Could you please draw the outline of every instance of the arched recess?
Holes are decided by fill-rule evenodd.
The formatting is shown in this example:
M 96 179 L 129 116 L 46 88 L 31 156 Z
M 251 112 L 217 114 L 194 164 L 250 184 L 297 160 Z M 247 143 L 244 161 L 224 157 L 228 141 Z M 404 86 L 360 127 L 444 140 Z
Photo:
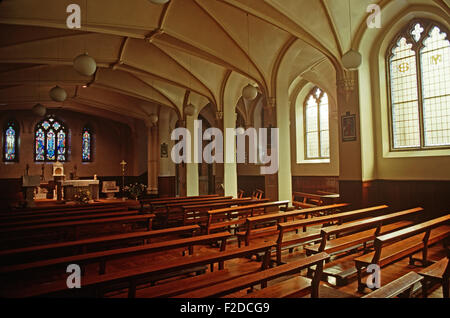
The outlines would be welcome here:
M 389 144 L 389 114 L 388 110 L 390 106 L 388 95 L 386 64 L 386 56 L 387 50 L 398 33 L 413 19 L 426 19 L 438 22 L 443 25 L 448 25 L 448 14 L 436 7 L 425 5 L 414 5 L 402 10 L 390 11 L 390 5 L 385 10 L 390 12 L 384 16 L 383 28 L 367 30 L 361 38 L 359 49 L 363 57 L 363 63 L 359 70 L 359 87 L 361 118 L 361 128 L 362 155 L 363 179 L 411 180 L 450 180 L 450 171 L 441 169 L 442 167 L 450 165 L 449 150 L 436 150 L 397 152 L 390 151 Z
M 328 176 L 336 177 L 339 176 L 339 129 L 337 104 L 331 93 L 324 89 L 328 96 L 329 129 L 330 143 L 330 158 L 326 160 L 305 160 L 305 153 L 304 114 L 304 110 L 305 100 L 309 95 L 312 89 L 315 87 L 323 88 L 321 86 L 311 82 L 301 83 L 297 93 L 291 96 L 291 139 L 291 149 L 292 171 L 292 176 L 319 176 L 323 177 Z

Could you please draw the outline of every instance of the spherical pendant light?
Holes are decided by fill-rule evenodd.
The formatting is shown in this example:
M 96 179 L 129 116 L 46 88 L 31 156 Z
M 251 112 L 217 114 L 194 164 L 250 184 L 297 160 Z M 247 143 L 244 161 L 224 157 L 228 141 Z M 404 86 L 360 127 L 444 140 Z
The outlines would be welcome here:
M 42 117 L 45 116 L 47 110 L 46 107 L 39 103 L 35 105 L 34 105 L 32 109 L 32 112 L 37 115 Z
M 58 86 L 56 86 L 50 90 L 49 95 L 53 101 L 60 102 L 66 101 L 67 95 L 66 91 L 62 88 Z
M 165 4 L 171 0 L 148 0 L 152 3 L 157 4 Z
M 85 53 L 78 56 L 74 59 L 74 67 L 76 71 L 82 75 L 87 76 L 92 76 L 95 72 L 97 67 L 95 59 Z
M 187 116 L 193 116 L 195 113 L 195 106 L 191 105 L 193 104 L 189 104 L 185 107 L 184 111 Z
M 362 57 L 360 53 L 351 49 L 351 50 L 344 54 L 342 58 L 342 63 L 345 68 L 349 70 L 356 70 L 361 65 L 362 61 Z
M 154 114 L 151 114 L 149 117 L 149 119 L 152 124 L 156 124 L 157 123 L 159 118 L 158 119 L 158 115 Z
M 245 99 L 249 100 L 253 100 L 257 97 L 258 93 L 257 89 L 253 85 L 249 84 L 247 86 L 243 88 L 242 95 Z

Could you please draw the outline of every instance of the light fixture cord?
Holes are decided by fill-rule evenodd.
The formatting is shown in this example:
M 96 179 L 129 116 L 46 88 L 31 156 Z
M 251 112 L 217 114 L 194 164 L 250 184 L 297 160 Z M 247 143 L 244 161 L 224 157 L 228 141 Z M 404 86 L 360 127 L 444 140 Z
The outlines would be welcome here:
M 351 8 L 351 0 L 348 0 L 348 8 L 349 16 L 350 30 L 349 35 L 350 51 L 352 48 L 352 25 Z
M 250 71 L 250 66 L 250 29 L 249 20 L 249 16 L 248 12 L 246 13 L 247 17 L 247 41 L 248 47 L 247 52 L 248 56 L 247 69 L 248 75 Z

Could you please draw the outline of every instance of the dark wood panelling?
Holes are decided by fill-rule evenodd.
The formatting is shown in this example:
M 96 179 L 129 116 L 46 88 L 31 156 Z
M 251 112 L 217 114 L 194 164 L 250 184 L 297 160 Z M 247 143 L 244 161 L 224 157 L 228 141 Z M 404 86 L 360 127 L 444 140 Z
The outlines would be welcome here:
M 263 176 L 244 176 L 240 175 L 242 176 L 238 176 L 238 189 L 241 189 L 245 191 L 244 196 L 251 196 L 253 192 L 257 189 L 261 189 L 261 190 L 265 191 L 265 177 Z
M 317 190 L 331 192 L 335 193 L 339 193 L 339 182 L 338 177 L 330 176 L 292 176 L 292 190 L 295 192 L 299 192 L 316 193 Z
M 399 210 L 411 208 L 419 206 L 424 208 L 427 213 L 424 214 L 426 218 L 442 215 L 450 212 L 450 181 L 422 181 L 377 180 L 364 182 L 358 181 L 347 181 L 339 180 L 340 194 L 343 202 L 350 202 L 352 206 L 357 207 L 381 204 L 387 204 L 394 210 Z
M 172 197 L 176 195 L 176 180 L 175 176 L 162 176 L 158 177 L 158 196 L 161 197 Z
M 0 210 L 3 211 L 9 210 L 10 206 L 15 206 L 24 199 L 22 192 L 22 180 L 19 178 L 15 179 L 0 179 Z

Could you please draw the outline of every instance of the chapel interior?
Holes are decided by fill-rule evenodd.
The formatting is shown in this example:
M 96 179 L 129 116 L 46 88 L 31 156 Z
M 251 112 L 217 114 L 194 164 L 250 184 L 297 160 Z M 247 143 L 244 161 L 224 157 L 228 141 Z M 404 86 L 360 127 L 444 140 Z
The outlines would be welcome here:
M 449 298 L 450 262 L 450 0 L 0 0 L 0 119 L 2 159 L 0 163 L 0 298 L 54 297 L 133 298 Z

